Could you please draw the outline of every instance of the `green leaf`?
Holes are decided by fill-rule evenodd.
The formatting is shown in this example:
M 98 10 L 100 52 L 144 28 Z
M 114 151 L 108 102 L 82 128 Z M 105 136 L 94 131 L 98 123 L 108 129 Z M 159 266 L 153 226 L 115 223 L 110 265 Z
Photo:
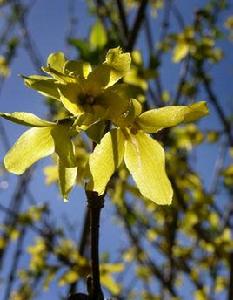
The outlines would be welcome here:
M 53 69 L 57 71 L 62 73 L 63 72 L 63 68 L 66 61 L 65 57 L 63 52 L 55 52 L 50 54 L 47 60 L 47 66 L 49 66 Z
M 163 205 L 170 204 L 172 200 L 173 193 L 170 182 L 166 174 L 165 169 L 165 164 L 164 151 L 158 142 L 154 140 L 144 133 L 139 131 L 138 133 L 134 135 L 132 134 L 128 140 L 126 140 L 125 147 L 124 159 L 125 163 L 137 185 L 142 195 L 147 198 L 158 204 Z
M 0 116 L 15 123 L 26 126 L 37 127 L 51 127 L 56 125 L 56 123 L 41 119 L 35 115 L 31 113 L 20 112 L 16 112 L 14 113 L 0 113 Z
M 55 79 L 37 75 L 32 75 L 27 77 L 25 76 L 21 76 L 24 78 L 24 82 L 26 86 L 33 89 L 37 91 L 43 95 L 54 99 L 60 100 L 60 95 L 57 89 L 59 85 L 56 81 Z
M 74 186 L 76 182 L 77 174 L 77 167 L 71 168 L 66 168 L 62 161 L 60 159 L 58 165 L 59 184 L 59 188 L 64 201 L 67 201 L 68 196 L 70 192 Z
M 61 125 L 56 125 L 58 126 L 52 128 L 51 133 L 52 136 L 54 141 L 55 147 L 55 151 L 64 165 L 65 167 L 69 168 L 76 167 L 75 149 L 70 137 L 69 126 Z
M 15 144 L 9 151 L 6 155 L 4 159 L 4 164 L 6 169 L 10 172 L 17 174 L 21 174 L 34 163 L 44 157 L 48 156 L 54 152 L 54 144 L 53 139 L 51 135 L 51 127 L 46 127 L 44 128 L 32 128 L 27 131 L 19 138 Z
M 90 41 L 90 44 L 93 49 L 103 49 L 107 42 L 107 37 L 105 29 L 103 25 L 100 21 L 97 21 L 91 29 L 89 41 Z
M 111 69 L 109 86 L 113 85 L 114 84 L 120 79 L 125 76 L 130 69 L 130 61 L 131 63 L 130 53 L 123 53 L 122 49 L 119 47 L 111 49 L 107 52 L 107 54 L 104 63 L 106 65 L 110 67 Z
M 205 102 L 202 101 L 189 106 L 167 106 L 162 108 L 150 110 L 140 115 L 136 121 L 140 128 L 149 133 L 153 133 L 167 127 L 175 126 L 182 122 L 187 122 L 196 120 L 208 114 L 208 109 Z
M 100 195 L 104 194 L 105 188 L 111 176 L 123 160 L 124 144 L 124 137 L 120 129 L 114 128 L 110 132 L 106 133 L 100 143 L 95 148 L 89 159 L 90 171 L 92 177 L 92 181 L 89 186 L 92 190 L 97 192 Z

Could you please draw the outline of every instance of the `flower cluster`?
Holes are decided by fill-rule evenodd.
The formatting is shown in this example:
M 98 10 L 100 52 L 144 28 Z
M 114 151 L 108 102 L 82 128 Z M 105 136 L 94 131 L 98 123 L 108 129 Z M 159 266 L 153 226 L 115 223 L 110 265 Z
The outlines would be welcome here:
M 58 101 L 62 104 L 69 114 L 68 118 L 52 122 L 41 119 L 31 113 L 0 113 L 1 117 L 22 125 L 33 127 L 22 135 L 6 155 L 4 161 L 6 169 L 15 174 L 21 174 L 34 163 L 44 157 L 56 152 L 58 159 L 58 171 L 60 190 L 65 200 L 76 181 L 78 165 L 73 140 L 74 136 L 84 131 L 94 140 L 99 142 L 90 155 L 88 164 L 89 176 L 87 188 L 101 195 L 105 193 L 106 187 L 112 175 L 123 161 L 130 172 L 142 195 L 158 204 L 170 204 L 172 199 L 172 188 L 165 171 L 164 151 L 161 145 L 149 135 L 164 128 L 174 126 L 182 122 L 193 121 L 209 113 L 205 102 L 199 102 L 189 106 L 169 106 L 142 112 L 142 107 L 139 101 L 131 98 L 130 87 L 123 83 L 117 83 L 130 71 L 130 53 L 125 53 L 118 47 L 108 51 L 104 63 L 93 68 L 90 64 L 81 61 L 67 60 L 62 52 L 51 54 L 48 58 L 46 66 L 41 69 L 50 76 L 42 76 L 34 75 L 24 78 L 25 84 L 42 94 Z

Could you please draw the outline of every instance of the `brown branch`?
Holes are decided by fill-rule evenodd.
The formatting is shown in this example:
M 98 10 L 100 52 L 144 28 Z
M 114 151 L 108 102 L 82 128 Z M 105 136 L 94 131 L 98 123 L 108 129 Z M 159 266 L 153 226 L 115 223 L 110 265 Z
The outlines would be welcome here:
M 182 90 L 184 86 L 189 72 L 190 62 L 190 56 L 188 55 L 185 59 L 183 63 L 182 69 L 181 69 L 179 81 L 177 85 L 176 95 L 175 96 L 174 100 L 173 105 L 178 105 L 180 102 L 182 94 Z
M 87 208 L 84 218 L 83 225 L 82 233 L 80 239 L 79 245 L 79 249 L 78 251 L 80 255 L 80 256 L 84 256 L 85 254 L 86 247 L 88 243 L 90 230 L 90 215 L 89 208 Z M 70 285 L 68 295 L 69 293 L 70 297 L 76 292 L 77 286 L 77 281 Z
M 6 287 L 3 300 L 7 300 L 10 299 L 10 295 L 12 288 L 14 282 L 17 275 L 17 270 L 19 262 L 20 257 L 22 253 L 22 249 L 25 235 L 25 228 L 23 228 L 22 231 L 21 231 L 18 239 L 17 242 L 15 253 L 13 257 L 12 264 L 9 275 L 6 281 Z
M 91 278 L 91 288 L 89 292 L 90 294 L 90 300 L 104 300 L 104 296 L 101 287 L 100 280 L 99 257 L 99 236 L 100 214 L 102 207 L 103 209 L 104 203 L 104 196 L 97 196 L 99 195 L 95 192 L 91 191 L 86 191 L 87 200 L 88 202 L 88 206 L 90 213 L 90 221 L 91 243 L 91 273 L 92 271 Z
M 211 103 L 212 103 L 217 113 L 217 114 L 223 125 L 225 133 L 226 133 L 230 146 L 233 146 L 233 138 L 231 125 L 227 119 L 223 110 L 212 88 L 210 79 L 206 76 L 205 72 L 201 67 L 200 69 L 201 73 L 204 87 L 207 94 Z
M 133 47 L 134 48 L 141 26 L 144 21 L 145 14 L 147 5 L 148 4 L 148 0 L 141 0 L 141 2 L 137 12 L 137 16 L 136 17 L 131 31 L 129 35 L 128 43 L 126 49 L 128 51 L 132 51 Z
M 129 34 L 129 30 L 127 22 L 127 18 L 126 17 L 124 5 L 122 0 L 117 0 L 116 3 L 117 1 L 117 6 L 118 10 L 121 23 L 125 39 L 126 38 L 127 38 Z
M 230 270 L 229 283 L 229 289 L 228 300 L 232 300 L 233 298 L 233 251 L 231 254 L 230 252 L 229 263 Z

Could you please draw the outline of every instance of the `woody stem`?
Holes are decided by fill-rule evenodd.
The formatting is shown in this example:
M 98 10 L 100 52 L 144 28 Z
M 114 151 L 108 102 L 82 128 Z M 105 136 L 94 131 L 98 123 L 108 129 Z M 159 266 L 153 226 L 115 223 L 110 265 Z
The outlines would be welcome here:
M 100 280 L 99 257 L 99 236 L 100 216 L 101 210 L 104 206 L 104 196 L 97 196 L 99 195 L 95 192 L 91 191 L 86 191 L 87 198 L 89 211 L 90 215 L 90 221 L 91 243 L 91 281 L 89 294 L 90 300 L 103 300 L 104 296 L 101 287 Z

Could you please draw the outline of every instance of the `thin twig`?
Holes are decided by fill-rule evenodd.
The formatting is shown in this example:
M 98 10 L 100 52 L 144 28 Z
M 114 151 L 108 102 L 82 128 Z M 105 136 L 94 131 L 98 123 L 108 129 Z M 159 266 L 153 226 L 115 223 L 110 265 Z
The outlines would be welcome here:
M 14 256 L 13 257 L 12 263 L 9 275 L 7 280 L 6 281 L 6 285 L 4 297 L 3 299 L 5 300 L 9 300 L 12 287 L 15 280 L 17 274 L 16 274 L 19 262 L 19 259 L 22 253 L 22 249 L 25 235 L 25 228 L 23 228 L 21 232 L 17 241 L 17 243 Z
M 146 9 L 148 2 L 148 0 L 142 0 L 138 9 L 136 18 L 135 19 L 132 29 L 129 35 L 128 43 L 126 49 L 128 51 L 132 51 L 132 50 L 134 47 L 142 24 L 144 20 Z
M 228 300 L 232 300 L 233 298 L 233 251 L 231 254 L 230 252 L 229 261 L 230 272 L 229 281 L 229 289 Z
M 228 139 L 230 145 L 233 146 L 233 142 L 232 129 L 230 124 L 226 117 L 224 112 L 221 106 L 218 101 L 217 97 L 213 91 L 212 86 L 211 88 L 211 83 L 209 79 L 205 74 L 204 70 L 201 69 L 202 76 L 203 82 L 204 87 L 209 97 L 210 102 L 213 104 L 218 116 L 222 123 L 224 127 L 224 129 L 227 135 Z
M 129 30 L 127 22 L 127 18 L 126 17 L 124 5 L 122 1 L 123 0 L 117 0 L 116 3 L 117 1 L 117 6 L 119 14 L 119 17 L 121 22 L 123 33 L 126 40 L 129 34 Z

